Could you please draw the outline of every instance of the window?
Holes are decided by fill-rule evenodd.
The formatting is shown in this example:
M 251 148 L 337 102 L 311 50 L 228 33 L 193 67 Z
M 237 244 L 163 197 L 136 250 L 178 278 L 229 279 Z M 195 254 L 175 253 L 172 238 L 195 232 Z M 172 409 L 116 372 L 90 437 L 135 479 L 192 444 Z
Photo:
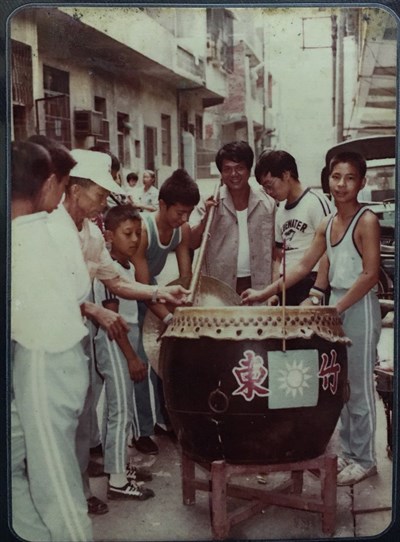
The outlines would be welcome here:
M 94 100 L 94 110 L 102 113 L 103 118 L 102 123 L 102 135 L 95 138 L 96 145 L 100 145 L 104 147 L 109 150 L 110 146 L 109 127 L 109 122 L 107 119 L 107 108 L 106 99 L 95 95 Z
M 103 118 L 107 118 L 107 114 L 106 99 L 101 97 L 95 96 L 94 99 L 94 110 L 102 113 L 103 114 Z
M 129 133 L 130 131 L 129 116 L 128 114 L 117 112 L 117 128 L 118 150 L 118 157 L 122 165 L 128 166 L 130 163 Z
M 161 133 L 162 155 L 162 164 L 169 166 L 171 165 L 171 117 L 168 115 L 161 115 Z
M 195 136 L 197 140 L 202 140 L 203 138 L 203 117 L 200 115 L 196 115 L 195 118 Z
M 52 96 L 57 96 L 61 94 L 69 95 L 69 73 L 49 66 L 43 65 L 43 73 L 44 91 L 45 97 Z
M 187 111 L 182 111 L 180 119 L 181 130 L 184 131 L 188 131 L 189 127 L 189 116 Z
M 38 131 L 59 142 L 71 149 L 71 125 L 69 95 L 69 73 L 49 66 L 44 65 L 43 69 L 44 99 L 36 100 L 36 111 Z
M 11 40 L 12 66 L 12 94 L 13 104 L 28 107 L 32 107 L 33 103 L 32 63 L 32 54 L 31 47 L 15 40 Z
M 28 117 L 33 104 L 32 60 L 32 54 L 31 47 L 23 43 L 11 39 L 11 48 L 12 64 L 11 75 L 12 81 L 13 121 L 13 126 L 14 132 L 12 137 L 16 140 L 25 140 L 28 134 Z
M 134 144 L 135 146 L 135 156 L 136 158 L 140 158 L 141 156 L 141 144 L 140 140 L 135 140 Z
M 144 149 L 145 157 L 144 155 L 145 161 L 145 169 L 149 169 L 155 172 L 156 168 L 156 162 L 155 158 L 157 154 L 157 129 L 154 127 L 146 126 L 144 127 L 145 141 L 145 151 Z

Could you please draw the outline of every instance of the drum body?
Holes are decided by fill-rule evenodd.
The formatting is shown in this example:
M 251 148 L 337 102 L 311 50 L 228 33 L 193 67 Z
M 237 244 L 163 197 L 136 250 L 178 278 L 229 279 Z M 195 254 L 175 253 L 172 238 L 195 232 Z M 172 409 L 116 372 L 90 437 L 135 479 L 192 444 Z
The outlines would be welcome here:
M 199 307 L 176 309 L 173 320 L 162 340 L 161 364 L 166 405 L 173 427 L 186 454 L 196 461 L 211 461 L 222 459 L 232 463 L 263 464 L 283 463 L 311 459 L 324 453 L 347 396 L 347 339 L 343 333 L 337 311 L 330 307 L 286 307 L 284 314 L 280 307 L 229 307 L 205 310 Z

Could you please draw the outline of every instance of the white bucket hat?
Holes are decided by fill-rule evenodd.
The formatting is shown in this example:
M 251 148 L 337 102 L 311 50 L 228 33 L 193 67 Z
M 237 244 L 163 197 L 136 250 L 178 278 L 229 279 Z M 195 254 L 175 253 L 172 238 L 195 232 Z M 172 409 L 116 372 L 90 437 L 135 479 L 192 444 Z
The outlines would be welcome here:
M 115 182 L 111 174 L 111 157 L 106 153 L 81 149 L 74 149 L 69 152 L 77 163 L 70 171 L 70 176 L 88 179 L 105 189 L 117 194 L 125 194 L 125 190 Z

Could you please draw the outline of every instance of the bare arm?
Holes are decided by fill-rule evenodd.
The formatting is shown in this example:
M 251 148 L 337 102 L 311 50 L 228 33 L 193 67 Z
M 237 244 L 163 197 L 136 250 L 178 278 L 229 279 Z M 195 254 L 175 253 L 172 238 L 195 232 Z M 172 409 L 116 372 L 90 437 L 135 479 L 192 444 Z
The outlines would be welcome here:
M 190 291 L 178 285 L 174 286 L 164 286 L 146 285 L 135 281 L 129 282 L 119 277 L 114 279 L 102 280 L 102 281 L 109 291 L 121 298 L 137 300 L 153 300 L 163 303 L 168 302 L 177 305 L 182 304 L 185 300 Z
M 148 285 L 150 281 L 150 273 L 146 256 L 146 252 L 148 247 L 148 241 L 147 230 L 143 227 L 140 244 L 135 254 L 131 259 L 132 262 L 135 268 L 135 277 L 141 284 Z M 154 304 L 145 300 L 149 308 L 161 319 L 165 318 L 170 311 L 164 304 L 156 303 Z
M 286 274 L 286 279 L 285 284 L 287 288 L 291 287 L 305 277 L 313 268 L 320 258 L 324 253 L 326 249 L 325 232 L 327 222 L 325 219 L 317 230 L 312 244 L 296 267 L 290 270 Z M 282 290 L 283 279 L 279 278 L 270 285 L 261 290 L 248 289 L 243 292 L 241 296 L 244 304 L 264 301 L 274 295 L 279 294 Z
M 113 311 L 91 302 L 86 302 L 81 305 L 81 314 L 94 321 L 106 330 L 109 338 L 113 340 L 126 334 L 129 328 L 124 319 Z
M 360 218 L 355 231 L 355 243 L 362 257 L 363 271 L 357 279 L 342 298 L 337 302 L 336 307 L 339 313 L 343 312 L 358 301 L 372 289 L 377 283 L 379 279 L 380 253 L 380 228 L 378 219 L 374 213 L 370 212 L 365 212 Z
M 131 379 L 136 382 L 144 380 L 147 375 L 147 367 L 139 357 L 133 348 L 126 332 L 122 332 L 116 339 L 118 345 L 126 360 Z M 109 300 L 103 301 L 103 306 L 108 310 L 118 313 L 119 304 L 118 300 L 111 299 Z
M 180 278 L 191 277 L 192 273 L 192 264 L 190 254 L 190 246 L 191 230 L 189 224 L 182 224 L 182 237 L 181 241 L 177 247 L 175 251 L 176 255 Z
M 317 288 L 324 291 L 328 288 L 329 284 L 329 260 L 326 252 L 321 258 L 319 264 L 317 276 L 314 285 Z
M 329 260 L 326 253 L 320 258 L 317 276 L 314 284 L 312 288 L 310 289 L 308 297 L 299 304 L 302 306 L 312 306 L 315 304 L 311 301 L 311 297 L 318 297 L 320 305 L 322 303 L 325 297 L 327 289 L 329 285 Z
M 162 303 L 169 302 L 175 305 L 179 305 L 185 300 L 185 296 L 190 292 L 179 285 L 173 286 L 163 286 L 149 285 L 149 271 L 145 254 L 147 247 L 147 232 L 143 230 L 140 244 L 136 253 L 132 258 L 132 262 L 135 267 L 135 275 L 138 280 L 129 282 L 119 276 L 113 279 L 102 280 L 106 287 L 114 294 L 119 297 L 130 299 L 146 301 L 157 301 Z
M 149 270 L 146 256 L 146 252 L 148 247 L 148 237 L 147 232 L 144 221 L 142 221 L 143 226 L 142 229 L 142 233 L 139 246 L 138 247 L 136 253 L 132 256 L 131 260 L 135 268 L 135 276 L 136 280 L 143 284 L 149 284 L 150 280 L 150 274 Z
M 272 280 L 274 281 L 278 279 L 280 275 L 280 266 L 282 258 L 282 249 L 276 246 L 273 249 L 273 269 Z

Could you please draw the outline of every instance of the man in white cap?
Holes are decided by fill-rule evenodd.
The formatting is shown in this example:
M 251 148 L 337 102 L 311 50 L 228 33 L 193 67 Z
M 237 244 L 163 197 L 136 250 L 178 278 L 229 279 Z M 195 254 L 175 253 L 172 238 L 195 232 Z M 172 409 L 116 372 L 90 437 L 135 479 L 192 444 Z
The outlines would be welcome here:
M 123 189 L 115 182 L 111 174 L 111 158 L 108 154 L 76 148 L 70 152 L 76 163 L 70 174 L 70 179 L 63 204 L 53 213 L 51 224 L 54 233 L 62 241 L 65 237 L 65 228 L 68 224 L 70 233 L 74 230 L 78 234 L 84 258 L 91 280 L 95 277 L 103 282 L 109 291 L 123 298 L 158 301 L 166 301 L 179 304 L 188 291 L 179 286 L 163 287 L 156 287 L 133 282 L 128 282 L 118 275 L 100 230 L 91 220 L 104 210 L 110 193 L 122 193 Z M 77 431 L 77 453 L 82 472 L 85 495 L 87 499 L 89 512 L 96 514 L 102 514 L 108 511 L 107 505 L 92 495 L 87 470 L 90 453 L 90 411 L 92 399 L 90 387 Z M 110 338 L 118 339 L 127 329 L 126 323 L 120 316 L 92 303 L 88 302 L 83 305 L 83 311 L 86 316 L 108 330 Z M 85 350 L 92 364 L 91 341 L 86 341 Z M 141 493 L 137 498 L 144 499 Z M 72 265 L 71 272 L 75 273 Z M 152 496 L 148 490 L 148 496 Z

